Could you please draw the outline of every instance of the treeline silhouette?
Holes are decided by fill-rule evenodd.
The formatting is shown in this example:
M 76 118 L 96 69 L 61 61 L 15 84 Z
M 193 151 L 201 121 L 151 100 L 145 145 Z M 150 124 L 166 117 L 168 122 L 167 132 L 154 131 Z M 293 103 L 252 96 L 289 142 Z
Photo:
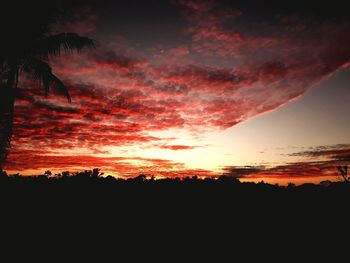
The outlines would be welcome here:
M 34 195 L 39 193 L 50 195 L 62 193 L 62 198 L 90 193 L 97 192 L 101 195 L 118 196 L 125 195 L 123 196 L 133 198 L 141 196 L 147 199 L 153 196 L 174 198 L 176 200 L 198 198 L 209 199 L 218 197 L 233 198 L 245 196 L 249 199 L 274 197 L 285 198 L 291 196 L 300 198 L 306 195 L 308 200 L 324 195 L 337 194 L 346 194 L 350 193 L 350 183 L 346 181 L 339 182 L 323 181 L 319 184 L 306 183 L 301 185 L 297 185 L 290 183 L 286 186 L 281 186 L 277 184 L 270 184 L 263 181 L 258 183 L 250 182 L 242 182 L 237 178 L 232 176 L 224 175 L 214 178 L 206 178 L 202 179 L 196 176 L 179 178 L 171 178 L 157 179 L 153 176 L 148 176 L 144 174 L 131 178 L 116 178 L 110 175 L 104 176 L 100 169 L 96 168 L 95 169 L 72 173 L 67 171 L 53 175 L 51 171 L 47 171 L 40 175 L 34 176 L 22 176 L 19 174 L 9 175 L 4 171 L 0 171 L 0 189 L 2 193 L 13 191 L 16 195 L 20 195 L 24 193 Z
M 21 238 L 25 237 L 30 241 L 38 236 L 38 231 L 45 232 L 44 238 L 39 236 L 41 241 L 54 240 L 60 236 L 64 241 L 62 251 L 66 249 L 65 243 L 74 243 L 73 248 L 77 245 L 67 237 L 76 235 L 81 243 L 86 238 L 92 245 L 97 242 L 108 243 L 119 240 L 134 248 L 134 253 L 138 253 L 140 247 L 147 245 L 153 247 L 168 246 L 169 242 L 178 242 L 175 250 L 183 251 L 184 243 L 189 248 L 203 240 L 211 245 L 224 240 L 230 244 L 235 240 L 245 245 L 260 239 L 259 244 L 273 235 L 288 240 L 293 237 L 300 238 L 307 234 L 314 237 L 319 233 L 334 233 L 328 231 L 339 225 L 342 229 L 343 222 L 348 229 L 346 221 L 348 202 L 350 195 L 350 182 L 324 182 L 318 185 L 310 184 L 281 186 L 264 183 L 241 182 L 236 178 L 228 176 L 202 179 L 195 177 L 157 179 L 142 174 L 134 178 L 120 179 L 103 175 L 99 169 L 74 173 L 64 172 L 54 175 L 49 171 L 37 176 L 8 175 L 4 172 L 0 172 L 0 194 L 2 227 L 10 231 L 20 233 Z M 109 236 L 108 241 L 104 238 L 91 240 L 91 236 Z M 300 231 L 305 228 L 307 232 Z

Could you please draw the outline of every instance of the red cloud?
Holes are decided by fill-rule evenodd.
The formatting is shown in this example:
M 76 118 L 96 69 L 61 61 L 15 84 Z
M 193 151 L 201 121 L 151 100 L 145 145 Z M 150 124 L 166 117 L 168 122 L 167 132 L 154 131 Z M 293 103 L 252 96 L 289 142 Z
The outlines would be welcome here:
M 11 152 L 7 166 L 9 171 L 24 171 L 29 169 L 38 173 L 40 173 L 48 169 L 51 169 L 55 172 L 66 170 L 74 172 L 84 169 L 88 169 L 98 167 L 105 171 L 121 177 L 133 177 L 137 176 L 141 173 L 158 177 L 177 177 L 200 176 L 206 177 L 211 176 L 216 176 L 216 174 L 210 171 L 201 169 L 186 169 L 184 164 L 162 159 L 155 159 L 135 157 L 125 158 L 127 157 L 100 157 L 76 155 L 71 156 L 67 155 L 63 156 L 57 155 L 50 151 L 40 150 L 15 150 Z
M 190 52 L 188 48 L 183 46 L 181 47 L 176 47 L 169 50 L 169 52 L 171 55 L 178 56 L 184 56 L 190 54 Z
M 254 32 L 244 29 L 236 22 L 243 16 L 240 12 L 228 9 L 224 10 L 213 2 L 193 1 L 178 1 L 185 9 L 184 16 L 187 24 L 179 44 L 164 49 L 163 56 L 156 52 L 159 43 L 154 43 L 155 48 L 148 50 L 138 50 L 138 46 L 120 40 L 125 38 L 115 37 L 119 42 L 102 39 L 101 44 L 95 51 L 52 61 L 54 70 L 64 81 L 71 92 L 73 103 L 69 104 L 62 98 L 57 98 L 54 93 L 47 99 L 43 98 L 40 88 L 22 80 L 20 84 L 22 91 L 17 102 L 13 145 L 18 151 L 32 149 L 45 149 L 58 152 L 62 149 L 71 149 L 90 148 L 92 152 L 98 152 L 102 146 L 121 146 L 137 144 L 162 145 L 162 149 L 183 150 L 194 146 L 164 145 L 161 139 L 150 135 L 149 132 L 178 128 L 199 132 L 209 129 L 225 129 L 263 112 L 270 111 L 302 95 L 312 86 L 350 62 L 350 29 L 350 21 L 315 23 L 309 23 L 299 19 L 285 19 L 274 24 L 264 23 L 250 24 L 250 28 L 255 28 Z M 95 30 L 96 16 L 90 14 L 86 12 L 87 22 L 84 32 Z M 17 155 L 16 160 L 23 158 L 23 163 L 34 164 L 24 155 Z M 38 154 L 43 162 L 40 166 L 49 161 L 45 154 Z M 10 161 L 8 168 L 20 168 L 15 162 Z M 73 16 L 73 20 L 82 21 L 80 16 Z
M 159 145 L 158 147 L 162 149 L 166 149 L 178 151 L 176 150 L 189 150 L 193 149 L 198 148 L 198 146 L 194 146 L 180 145 Z

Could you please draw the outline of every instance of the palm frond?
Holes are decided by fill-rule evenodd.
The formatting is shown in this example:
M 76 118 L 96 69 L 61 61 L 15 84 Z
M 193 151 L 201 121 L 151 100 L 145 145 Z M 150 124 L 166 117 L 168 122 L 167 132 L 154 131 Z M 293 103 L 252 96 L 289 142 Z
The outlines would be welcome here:
M 67 98 L 68 102 L 72 103 L 71 102 L 71 98 L 67 88 L 61 80 L 51 72 L 50 77 L 49 75 L 45 83 L 49 83 L 49 85 L 51 85 L 55 86 L 55 88 Z
M 62 51 L 66 52 L 70 52 L 75 51 L 80 52 L 83 48 L 88 47 L 94 47 L 94 40 L 87 37 L 82 37 L 75 33 L 62 33 L 47 37 L 38 41 L 36 45 L 35 44 L 32 52 L 34 56 L 38 56 L 46 60 L 51 57 L 59 57 Z
M 45 95 L 47 96 L 49 92 L 51 87 L 54 87 L 67 98 L 68 101 L 71 102 L 71 98 L 68 91 L 66 87 L 60 79 L 52 73 L 52 70 L 48 63 L 45 62 L 39 59 L 33 57 L 27 58 L 21 69 L 30 76 L 33 80 L 38 81 L 42 83 L 45 90 Z

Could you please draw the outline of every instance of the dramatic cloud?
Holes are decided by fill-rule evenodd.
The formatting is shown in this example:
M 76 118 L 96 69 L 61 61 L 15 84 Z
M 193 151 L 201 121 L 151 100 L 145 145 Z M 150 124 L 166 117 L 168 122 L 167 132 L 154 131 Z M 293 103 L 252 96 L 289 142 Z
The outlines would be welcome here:
M 39 88 L 22 81 L 20 85 L 22 90 L 17 101 L 13 144 L 15 149 L 10 156 L 9 169 L 52 167 L 70 167 L 68 157 L 55 157 L 52 151 L 90 149 L 92 155 L 103 151 L 102 147 L 120 147 L 134 145 L 152 145 L 164 150 L 193 150 L 195 146 L 172 144 L 170 140 L 149 135 L 153 131 L 164 131 L 174 128 L 200 133 L 204 131 L 229 128 L 256 115 L 273 110 L 303 95 L 309 88 L 350 62 L 350 21 L 312 22 L 300 17 L 276 16 L 274 21 L 248 21 L 244 26 L 242 22 L 245 14 L 221 6 L 213 1 L 180 1 L 175 1 L 182 9 L 181 17 L 186 26 L 180 30 L 179 41 L 160 48 L 157 42 L 154 47 L 142 48 L 136 43 L 131 43 L 118 33 L 107 37 L 99 33 L 96 24 L 99 17 L 88 8 L 83 9 L 63 25 L 58 25 L 58 29 L 70 30 L 83 34 L 95 32 L 96 37 L 101 36 L 96 50 L 76 55 L 65 56 L 52 62 L 54 70 L 67 85 L 73 98 L 72 104 L 52 94 L 46 99 Z M 125 172 L 130 165 L 125 166 L 124 159 L 110 167 L 106 163 L 115 159 L 98 159 L 85 157 L 74 159 L 74 167 L 91 164 Z M 239 176 L 257 173 L 257 168 L 228 168 L 228 173 Z M 285 169 L 293 169 L 299 173 L 293 165 L 268 171 L 276 174 Z M 35 160 L 26 159 L 31 153 L 26 151 L 35 151 Z M 339 153 L 330 151 L 325 155 L 333 157 Z M 303 165 L 311 170 L 318 165 Z M 303 153 L 309 157 L 313 154 Z

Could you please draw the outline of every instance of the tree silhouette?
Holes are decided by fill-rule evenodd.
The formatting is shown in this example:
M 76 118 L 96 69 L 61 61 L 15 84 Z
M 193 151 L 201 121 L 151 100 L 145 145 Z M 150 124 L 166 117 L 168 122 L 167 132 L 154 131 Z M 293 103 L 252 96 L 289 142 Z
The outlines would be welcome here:
M 0 169 L 2 168 L 6 160 L 10 147 L 10 143 L 13 131 L 14 106 L 17 93 L 18 95 L 19 79 L 21 75 L 23 75 L 42 85 L 47 95 L 52 87 L 55 88 L 66 97 L 70 103 L 71 99 L 67 89 L 62 81 L 53 73 L 49 63 L 49 59 L 60 56 L 62 51 L 66 53 L 74 51 L 80 52 L 84 47 L 94 47 L 94 42 L 92 39 L 80 36 L 75 33 L 65 33 L 53 34 L 51 26 L 57 17 L 52 9 L 45 9 L 45 11 L 40 13 L 28 14 L 24 13 L 16 14 L 15 18 L 19 17 L 21 21 L 11 20 L 10 16 L 1 17 L 0 22 L 1 22 L 0 65 Z M 26 11 L 22 8 L 22 12 Z
M 348 170 L 348 166 L 338 166 L 337 168 L 345 182 L 349 182 L 349 179 L 347 175 Z

